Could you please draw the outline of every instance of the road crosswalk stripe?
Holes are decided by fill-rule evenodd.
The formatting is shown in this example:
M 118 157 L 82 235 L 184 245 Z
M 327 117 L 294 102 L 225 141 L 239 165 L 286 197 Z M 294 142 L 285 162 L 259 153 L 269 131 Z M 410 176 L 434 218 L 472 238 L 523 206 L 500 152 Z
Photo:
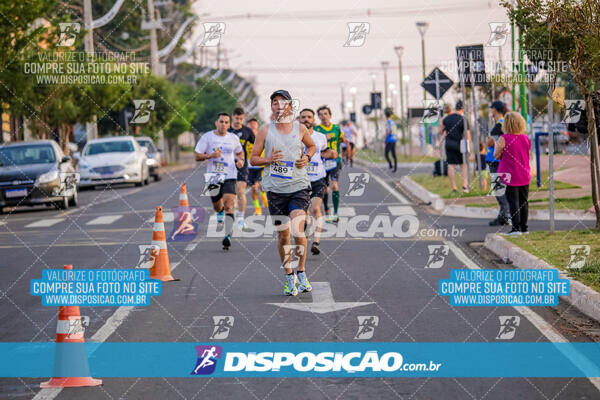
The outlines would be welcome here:
M 103 215 L 105 216 L 100 216 L 95 218 L 88 222 L 87 223 L 86 225 L 107 225 L 111 224 L 119 219 L 123 217 L 123 215 Z
M 50 227 L 65 220 L 65 218 L 50 218 L 46 219 L 42 219 L 31 223 L 27 225 L 25 225 L 25 228 L 27 228 Z
M 408 206 L 388 206 L 389 211 L 392 216 L 411 215 L 416 215 L 415 211 L 412 207 Z

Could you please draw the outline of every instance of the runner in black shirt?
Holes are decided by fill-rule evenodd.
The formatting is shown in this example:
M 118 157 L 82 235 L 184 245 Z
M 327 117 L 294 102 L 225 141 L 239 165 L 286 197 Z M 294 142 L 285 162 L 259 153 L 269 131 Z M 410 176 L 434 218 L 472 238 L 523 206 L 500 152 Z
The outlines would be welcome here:
M 454 167 L 456 165 L 460 165 L 463 182 L 463 191 L 468 193 L 468 186 L 467 165 L 463 161 L 463 155 L 460 150 L 460 143 L 463 138 L 464 128 L 464 119 L 460 114 L 452 112 L 451 106 L 447 105 L 445 111 L 449 114 L 442 120 L 442 140 L 444 141 L 445 145 L 446 156 L 448 164 L 448 176 L 452 185 L 453 193 L 457 193 L 457 190 Z
M 249 172 L 247 159 L 251 153 L 255 138 L 253 131 L 248 127 L 243 125 L 245 113 L 243 109 L 238 107 L 234 109 L 231 127 L 229 131 L 236 135 L 240 140 L 240 142 L 244 151 L 244 164 L 242 168 L 238 168 L 236 191 L 238 203 L 238 212 L 236 218 L 240 229 L 244 229 L 245 225 L 244 220 L 244 215 L 246 207 L 246 195 L 245 193 L 247 185 Z

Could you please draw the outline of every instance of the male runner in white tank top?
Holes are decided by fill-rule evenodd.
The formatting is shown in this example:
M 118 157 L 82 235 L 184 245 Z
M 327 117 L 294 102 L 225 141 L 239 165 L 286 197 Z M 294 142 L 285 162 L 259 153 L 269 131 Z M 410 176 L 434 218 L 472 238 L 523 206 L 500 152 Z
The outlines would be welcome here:
M 305 167 L 316 151 L 316 147 L 311 137 L 311 132 L 302 124 L 294 120 L 291 95 L 285 90 L 277 90 L 270 97 L 273 120 L 259 129 L 250 159 L 250 164 L 256 166 L 265 166 L 262 181 L 263 187 L 267 194 L 269 211 L 278 230 L 278 249 L 286 274 L 284 294 L 294 296 L 300 291 L 309 292 L 312 288 L 306 276 L 305 267 L 307 240 L 304 232 L 307 210 L 310 200 L 310 181 Z M 291 267 L 290 222 L 295 245 L 302 250 L 295 253 L 298 257 L 297 278 Z M 264 156 L 260 156 L 264 149 Z M 305 153 L 302 144 L 306 147 Z

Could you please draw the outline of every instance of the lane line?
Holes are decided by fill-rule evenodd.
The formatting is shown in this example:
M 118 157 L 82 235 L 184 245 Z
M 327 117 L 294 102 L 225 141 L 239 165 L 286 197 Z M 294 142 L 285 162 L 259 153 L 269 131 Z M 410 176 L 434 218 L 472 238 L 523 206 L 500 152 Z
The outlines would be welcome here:
M 125 320 L 135 308 L 134 306 L 121 306 L 107 319 L 103 326 L 99 328 L 97 332 L 90 338 L 89 342 L 103 342 L 107 340 Z M 54 388 L 52 389 L 41 389 L 32 400 L 52 400 L 59 395 L 63 388 Z M 179 262 L 170 263 L 171 270 L 173 270 L 178 266 Z M 87 356 L 91 356 L 92 352 Z
M 412 215 L 417 215 L 415 211 L 412 207 L 408 206 L 388 206 L 388 210 L 389 210 L 391 215 L 393 216 Z
M 85 225 L 109 225 L 122 218 L 124 216 L 121 214 L 117 215 L 106 215 L 97 217 L 86 223 L 88 224 Z
M 392 195 L 397 199 L 398 199 L 401 204 L 409 204 L 409 201 L 402 195 L 397 191 L 395 190 L 387 183 L 381 178 L 374 174 L 371 174 L 372 177 Z
M 339 207 L 338 210 L 338 215 L 341 217 L 352 217 L 356 216 L 356 212 L 354 207 L 349 207 L 345 206 L 347 207 Z
M 193 251 L 196 247 L 198 244 L 198 242 L 193 242 L 195 243 L 191 243 L 186 246 L 185 251 Z
M 50 227 L 65 220 L 67 218 L 49 218 L 45 219 L 42 219 L 31 223 L 27 225 L 25 225 L 25 228 L 27 228 Z
M 513 306 L 513 308 L 522 315 L 552 343 L 570 343 L 570 341 L 565 337 L 549 323 L 529 307 L 523 306 Z M 567 352 L 562 346 L 558 349 L 576 366 L 581 366 L 583 370 L 594 365 L 585 355 L 572 348 Z M 482 269 L 473 261 L 455 244 L 449 241 L 444 241 L 444 244 L 448 246 L 455 255 L 457 259 L 470 269 Z M 587 379 L 600 391 L 600 377 L 588 377 Z

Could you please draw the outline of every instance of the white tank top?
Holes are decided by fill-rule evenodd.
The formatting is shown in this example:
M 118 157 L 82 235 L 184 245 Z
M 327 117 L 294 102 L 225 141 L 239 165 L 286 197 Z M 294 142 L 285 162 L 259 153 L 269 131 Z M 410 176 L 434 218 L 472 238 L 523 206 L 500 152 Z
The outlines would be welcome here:
M 265 166 L 263 173 L 262 184 L 264 190 L 279 193 L 292 193 L 310 187 L 310 181 L 307 174 L 306 168 L 296 168 L 293 163 L 302 156 L 303 152 L 299 123 L 298 121 L 294 121 L 292 131 L 288 134 L 281 134 L 277 129 L 273 120 L 269 126 L 265 142 L 265 157 L 269 157 L 274 149 L 283 152 L 283 160 Z

